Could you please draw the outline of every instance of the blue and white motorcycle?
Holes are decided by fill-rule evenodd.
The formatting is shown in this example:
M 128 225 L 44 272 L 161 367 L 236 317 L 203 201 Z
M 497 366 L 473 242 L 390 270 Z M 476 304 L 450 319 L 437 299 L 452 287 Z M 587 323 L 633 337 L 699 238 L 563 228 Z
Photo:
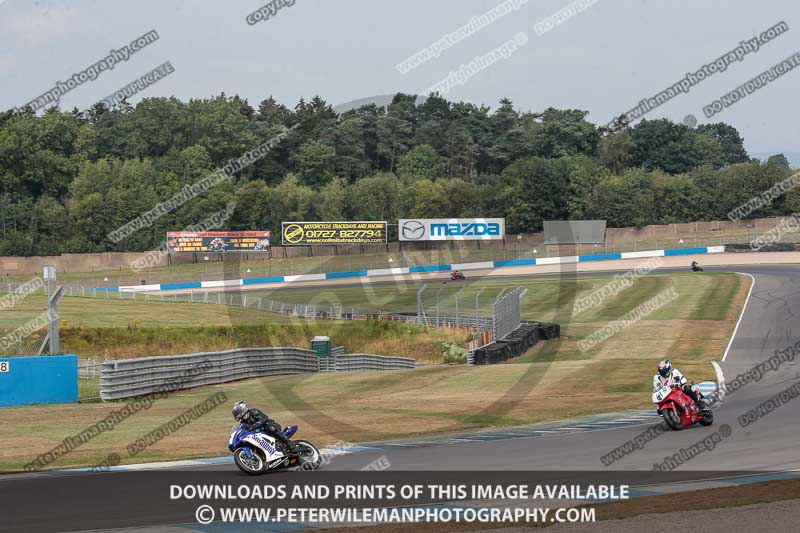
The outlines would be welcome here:
M 293 450 L 286 450 L 284 445 L 278 442 L 272 437 L 261 430 L 247 431 L 243 424 L 237 423 L 233 427 L 229 442 L 229 450 L 233 453 L 235 462 L 238 468 L 249 475 L 259 475 L 271 470 L 288 469 L 317 470 L 323 461 L 319 451 L 313 444 L 302 440 L 293 441 Z M 297 426 L 293 425 L 284 429 L 283 433 L 288 440 L 297 432 Z

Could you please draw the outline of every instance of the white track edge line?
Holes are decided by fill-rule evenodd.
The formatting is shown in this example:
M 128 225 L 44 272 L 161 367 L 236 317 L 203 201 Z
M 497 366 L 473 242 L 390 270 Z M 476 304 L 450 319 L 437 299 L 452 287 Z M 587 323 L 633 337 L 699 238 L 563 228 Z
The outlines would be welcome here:
M 737 274 L 745 275 L 750 277 L 752 281 L 751 286 L 749 290 L 741 312 L 722 358 L 720 361 L 725 362 L 736 335 L 741 322 L 744 315 L 756 281 L 752 274 L 748 273 L 737 272 Z

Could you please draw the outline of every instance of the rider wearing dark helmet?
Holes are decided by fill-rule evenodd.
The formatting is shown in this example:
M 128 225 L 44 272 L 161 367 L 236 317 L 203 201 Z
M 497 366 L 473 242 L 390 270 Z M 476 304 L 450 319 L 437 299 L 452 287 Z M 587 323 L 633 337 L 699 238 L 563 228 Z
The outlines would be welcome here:
M 257 429 L 261 429 L 279 442 L 285 445 L 287 450 L 293 450 L 293 445 L 286 437 L 283 433 L 280 424 L 276 421 L 271 419 L 263 412 L 255 408 L 248 408 L 244 401 L 237 401 L 232 408 L 232 414 L 235 419 L 245 425 L 246 431 L 253 431 Z
M 693 400 L 701 411 L 707 409 L 707 405 L 704 399 L 698 396 L 681 372 L 677 368 L 673 367 L 669 359 L 664 359 L 658 363 L 658 370 L 653 379 L 653 390 L 657 390 L 664 386 L 680 385 L 684 393 Z

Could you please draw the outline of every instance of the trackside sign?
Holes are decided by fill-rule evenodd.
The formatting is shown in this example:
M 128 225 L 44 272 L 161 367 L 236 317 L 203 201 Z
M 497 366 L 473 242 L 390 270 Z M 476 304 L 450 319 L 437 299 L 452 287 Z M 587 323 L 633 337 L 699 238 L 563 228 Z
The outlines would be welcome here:
M 435 241 L 458 240 L 502 240 L 505 235 L 505 221 L 501 218 L 461 218 L 457 219 L 400 219 L 398 225 L 399 241 Z

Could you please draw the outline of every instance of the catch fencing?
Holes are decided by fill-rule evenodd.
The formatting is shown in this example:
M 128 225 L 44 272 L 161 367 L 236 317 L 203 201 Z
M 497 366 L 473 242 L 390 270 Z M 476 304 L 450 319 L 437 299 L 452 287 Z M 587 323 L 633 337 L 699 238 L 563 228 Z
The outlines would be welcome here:
M 92 358 L 79 358 L 78 363 L 78 372 L 79 400 L 83 401 L 100 400 L 100 375 L 103 362 Z
M 521 300 L 527 293 L 527 289 L 519 287 L 507 293 L 502 293 L 497 297 L 492 305 L 492 317 L 490 326 L 478 330 L 474 337 L 467 345 L 467 364 L 471 365 L 476 363 L 475 355 L 478 350 L 494 345 L 498 341 L 502 341 L 519 329 L 523 323 L 521 319 Z
M 294 318 L 342 320 L 385 320 L 409 323 L 438 328 L 461 328 L 482 331 L 493 329 L 493 319 L 479 316 L 465 316 L 475 312 L 463 307 L 464 314 L 443 316 L 437 313 L 409 314 L 394 313 L 381 310 L 342 306 L 320 305 L 280 301 L 265 297 L 250 295 L 243 292 L 229 292 L 192 291 L 181 293 L 147 293 L 108 291 L 101 289 L 65 288 L 65 296 L 131 301 L 187 303 L 221 305 L 284 315 Z
M 7 331 L 0 330 L 0 355 L 7 357 L 21 357 L 60 353 L 58 306 L 63 294 L 62 288 L 58 287 L 51 294 L 48 288 L 43 287 L 26 290 L 26 284 L 9 284 L 5 284 L 9 290 L 5 298 L 10 298 L 11 304 L 1 309 L 10 310 L 19 318 L 19 324 Z M 41 293 L 47 297 L 42 304 L 37 303 L 40 299 L 33 296 Z M 14 302 L 13 295 L 17 298 L 19 302 Z M 28 302 L 23 301 L 28 297 L 32 299 Z
M 298 348 L 274 347 L 270 348 L 245 348 L 222 351 L 108 361 L 102 364 L 100 376 L 100 396 L 102 400 L 114 400 L 168 392 L 250 378 L 321 371 L 321 360 L 314 351 Z M 415 359 L 361 354 L 344 355 L 337 351 L 335 355 L 326 359 L 331 360 L 335 371 L 395 370 L 414 368 Z
M 418 294 L 418 308 L 416 314 L 393 313 L 374 309 L 360 309 L 356 307 L 307 304 L 281 301 L 261 296 L 249 295 L 245 292 L 226 292 L 190 291 L 179 293 L 145 293 L 66 288 L 64 293 L 69 296 L 152 302 L 165 302 L 221 305 L 278 314 L 294 318 L 340 320 L 389 320 L 436 328 L 456 328 L 473 330 L 473 338 L 467 344 L 469 362 L 474 351 L 502 339 L 519 327 L 521 323 L 521 300 L 527 293 L 527 289 L 519 287 L 509 292 L 502 292 L 492 301 L 480 300 L 481 293 L 486 289 L 478 289 L 467 299 L 459 300 L 460 290 L 450 295 L 450 302 L 440 301 L 442 290 L 435 292 L 432 301 L 424 302 L 423 297 L 427 285 L 423 285 Z M 334 370 L 323 361 L 321 371 Z M 491 316 L 482 316 L 487 314 L 491 308 Z
M 110 300 L 156 302 L 188 303 L 218 305 L 267 312 L 296 318 L 346 320 L 387 320 L 418 323 L 417 315 L 406 315 L 373 309 L 364 309 L 351 306 L 342 306 L 320 305 L 281 301 L 265 297 L 250 295 L 244 292 L 215 292 L 195 290 L 179 293 L 146 293 L 111 291 L 100 289 L 76 288 L 64 288 L 64 296 L 94 298 Z M 452 317 L 448 318 L 442 317 L 438 324 L 441 328 L 457 322 L 464 323 L 463 327 L 469 327 L 469 319 L 463 317 L 459 320 Z M 430 320 L 425 325 L 436 327 Z
M 63 296 L 128 301 L 187 303 L 209 305 L 220 305 L 306 319 L 355 320 L 388 320 L 420 325 L 427 327 L 472 330 L 473 335 L 466 348 L 471 352 L 502 338 L 517 328 L 521 324 L 520 298 L 525 295 L 526 289 L 518 288 L 504 295 L 505 289 L 493 299 L 480 296 L 488 288 L 480 288 L 468 293 L 468 297 L 460 298 L 464 289 L 452 290 L 445 294 L 446 299 L 441 298 L 443 290 L 439 289 L 427 303 L 423 301 L 423 294 L 427 285 L 423 285 L 418 294 L 418 310 L 416 314 L 405 314 L 343 306 L 320 305 L 281 301 L 240 291 L 232 292 L 217 292 L 194 290 L 178 293 L 164 293 L 128 292 L 69 287 L 61 287 Z M 82 376 L 82 390 L 87 389 L 82 398 L 91 399 L 97 396 L 89 390 L 93 385 L 89 376 Z M 321 371 L 333 370 L 324 366 Z M 8 289 L 13 289 L 10 283 Z
M 527 293 L 527 289 L 518 288 L 495 300 L 493 307 L 493 323 L 494 335 L 496 339 L 501 340 L 521 326 L 521 299 Z

